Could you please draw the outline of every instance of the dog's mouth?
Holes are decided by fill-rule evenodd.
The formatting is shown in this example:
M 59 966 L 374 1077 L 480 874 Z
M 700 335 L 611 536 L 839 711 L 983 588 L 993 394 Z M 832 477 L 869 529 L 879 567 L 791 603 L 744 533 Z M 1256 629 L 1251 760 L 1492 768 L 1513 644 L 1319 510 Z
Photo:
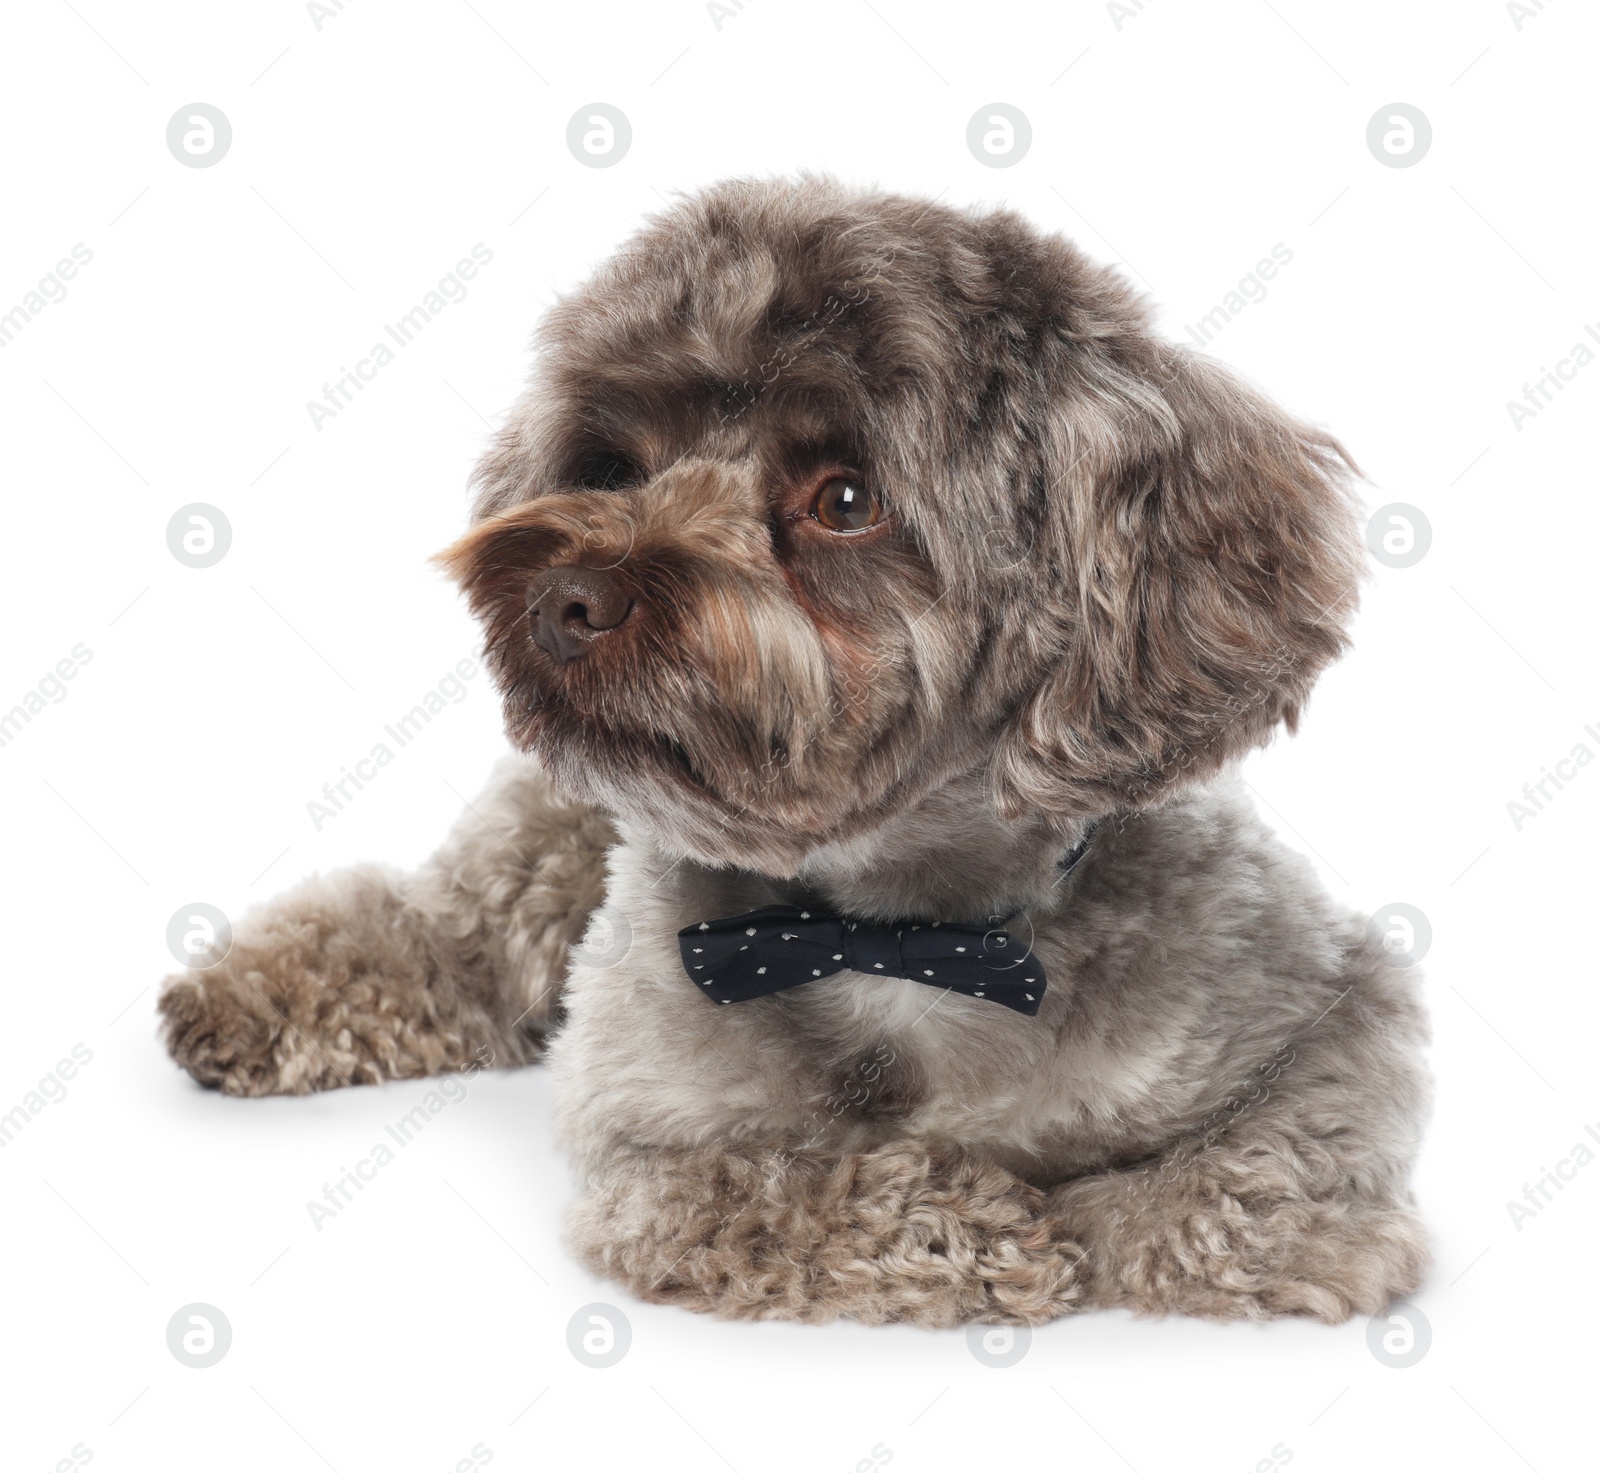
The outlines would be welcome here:
M 682 741 L 668 732 L 625 727 L 576 703 L 558 678 L 521 681 L 519 694 L 507 699 L 510 733 L 518 746 L 539 756 L 575 779 L 588 772 L 632 785 L 642 783 L 657 785 L 720 809 L 729 806 L 718 783 Z

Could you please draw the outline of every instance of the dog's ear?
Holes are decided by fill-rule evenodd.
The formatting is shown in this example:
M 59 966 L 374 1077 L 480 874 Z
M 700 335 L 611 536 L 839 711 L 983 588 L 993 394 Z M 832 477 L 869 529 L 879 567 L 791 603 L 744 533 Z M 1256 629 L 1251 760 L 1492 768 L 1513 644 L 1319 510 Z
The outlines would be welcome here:
M 1052 586 L 1039 603 L 1049 664 L 1003 734 L 992 769 L 996 802 L 1010 815 L 1032 808 L 1083 817 L 1153 804 L 1269 737 L 1281 720 L 1292 728 L 1315 676 L 1342 651 L 1362 565 L 1350 481 L 1354 466 L 1334 439 L 1297 422 L 1208 359 L 1147 340 L 1117 359 L 1077 360 L 1070 385 L 1057 384 L 1041 440 L 1049 499 L 1035 575 Z

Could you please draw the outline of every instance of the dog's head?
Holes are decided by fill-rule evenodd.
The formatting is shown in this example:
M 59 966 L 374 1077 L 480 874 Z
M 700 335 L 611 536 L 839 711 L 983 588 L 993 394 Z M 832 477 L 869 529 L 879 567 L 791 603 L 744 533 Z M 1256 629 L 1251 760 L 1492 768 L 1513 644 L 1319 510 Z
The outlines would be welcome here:
M 982 771 L 999 812 L 1074 820 L 1155 803 L 1293 719 L 1318 670 L 1340 651 L 1360 566 L 1343 452 L 1208 361 L 1151 336 L 1147 310 L 1118 276 L 1008 212 L 977 214 L 811 180 L 727 183 L 664 212 L 546 318 L 533 383 L 479 468 L 476 527 L 443 557 L 483 622 L 512 740 L 539 754 L 564 788 L 656 830 L 672 847 L 704 860 L 788 874 L 817 847 L 863 835 L 957 776 Z

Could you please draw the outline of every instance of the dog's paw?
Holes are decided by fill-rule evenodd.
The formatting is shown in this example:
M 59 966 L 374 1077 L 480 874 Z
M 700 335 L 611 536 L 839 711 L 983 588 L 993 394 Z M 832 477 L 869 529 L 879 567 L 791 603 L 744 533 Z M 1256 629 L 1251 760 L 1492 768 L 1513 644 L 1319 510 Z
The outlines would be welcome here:
M 168 978 L 158 1003 L 169 1053 L 200 1083 L 233 1095 L 295 1094 L 430 1072 L 414 1054 L 439 1052 L 446 1039 L 416 1040 L 396 1005 L 398 990 L 371 969 L 364 935 L 350 928 L 340 910 L 287 907 L 250 918 L 221 961 Z
M 271 1033 L 257 1018 L 230 1008 L 219 1008 L 206 994 L 204 973 L 190 972 L 169 977 L 162 987 L 158 1003 L 164 1040 L 173 1059 L 203 1085 L 237 1095 L 259 1095 L 273 1092 L 265 1066 L 271 1055 Z
M 1081 1251 L 1039 1193 L 999 1166 L 950 1150 L 904 1140 L 845 1157 L 795 1156 L 779 1151 L 741 1152 L 693 1151 L 632 1158 L 597 1178 L 595 1190 L 577 1205 L 572 1222 L 574 1244 L 591 1265 L 644 1297 L 731 1318 L 780 1318 L 823 1323 L 837 1318 L 943 1327 L 972 1322 L 1036 1324 L 1066 1313 L 1079 1303 Z
M 358 1080 L 348 1067 L 341 1071 L 291 1019 L 292 1002 L 270 976 L 255 969 L 227 969 L 227 964 L 205 971 L 189 971 L 166 980 L 158 1003 L 165 1041 L 172 1058 L 203 1085 L 237 1096 L 302 1093 Z
M 1277 1237 L 1276 1250 L 1265 1255 L 1259 1283 L 1254 1287 L 1252 1312 L 1273 1317 L 1298 1314 L 1333 1324 L 1358 1316 L 1376 1316 L 1420 1286 L 1431 1258 L 1427 1231 L 1415 1213 L 1404 1207 L 1379 1208 L 1364 1204 L 1320 1203 L 1298 1209 L 1294 1221 Z
M 1051 1194 L 1054 1208 L 1079 1231 L 1090 1248 L 1085 1285 L 1087 1307 L 1122 1307 L 1146 1314 L 1179 1313 L 1214 1319 L 1266 1319 L 1300 1315 L 1332 1324 L 1381 1311 L 1419 1286 L 1430 1258 L 1426 1230 L 1410 1209 L 1349 1200 L 1251 1200 L 1235 1197 L 1209 1183 L 1195 1182 L 1159 1193 L 1141 1189 L 1133 1175 L 1113 1175 L 1070 1183 Z
M 167 979 L 159 1001 L 167 1045 L 174 1059 L 203 1084 L 234 1095 L 291 1094 L 476 1068 L 488 1062 L 527 1062 L 537 1045 L 498 1025 L 492 1008 L 473 990 L 474 974 L 452 966 L 451 940 L 429 929 L 420 915 L 408 909 L 394 874 L 370 866 L 344 872 L 329 881 L 313 880 L 243 920 L 221 960 Z

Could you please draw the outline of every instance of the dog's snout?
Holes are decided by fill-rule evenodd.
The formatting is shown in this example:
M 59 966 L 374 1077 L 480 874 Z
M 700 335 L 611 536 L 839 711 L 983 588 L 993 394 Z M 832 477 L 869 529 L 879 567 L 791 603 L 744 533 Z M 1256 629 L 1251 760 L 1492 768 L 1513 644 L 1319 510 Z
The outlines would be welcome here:
M 576 566 L 558 566 L 541 572 L 530 583 L 527 596 L 533 639 L 556 659 L 565 662 L 582 655 L 596 638 L 622 624 L 633 604 L 620 579 L 611 570 Z

